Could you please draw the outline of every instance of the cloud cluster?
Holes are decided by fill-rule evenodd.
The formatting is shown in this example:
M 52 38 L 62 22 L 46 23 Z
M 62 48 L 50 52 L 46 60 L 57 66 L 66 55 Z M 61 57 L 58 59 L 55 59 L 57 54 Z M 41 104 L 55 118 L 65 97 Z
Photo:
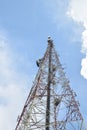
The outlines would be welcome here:
M 21 111 L 23 106 L 26 94 L 24 89 L 25 87 L 25 79 L 22 78 L 20 74 L 17 73 L 14 67 L 14 61 L 11 57 L 12 53 L 10 48 L 8 40 L 0 33 L 0 130 L 11 130 L 15 129 L 16 124 L 16 120 L 19 113 L 20 114 Z
M 82 40 L 83 40 L 81 52 L 85 54 L 86 55 L 84 59 L 82 59 L 81 66 L 82 66 L 81 71 L 81 75 L 85 78 L 87 79 L 87 13 L 86 15 L 87 9 L 87 0 L 70 0 L 69 9 L 67 14 L 74 20 L 79 23 L 82 23 L 84 27 L 84 32 L 82 32 Z

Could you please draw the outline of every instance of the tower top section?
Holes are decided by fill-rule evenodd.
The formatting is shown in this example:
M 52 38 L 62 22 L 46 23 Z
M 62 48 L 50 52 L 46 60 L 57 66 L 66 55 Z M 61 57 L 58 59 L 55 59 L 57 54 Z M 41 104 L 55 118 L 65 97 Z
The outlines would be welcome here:
M 53 41 L 49 35 L 48 37 L 48 41 L 47 39 L 48 45 L 50 45 L 52 48 L 53 46 Z

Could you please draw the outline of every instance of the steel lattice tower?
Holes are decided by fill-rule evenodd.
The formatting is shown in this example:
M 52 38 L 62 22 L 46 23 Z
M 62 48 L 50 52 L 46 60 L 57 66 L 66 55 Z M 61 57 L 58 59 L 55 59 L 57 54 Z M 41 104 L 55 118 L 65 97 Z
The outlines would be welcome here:
M 16 130 L 86 130 L 83 126 L 83 118 L 80 112 L 79 108 L 79 104 L 75 99 L 76 94 L 70 87 L 69 81 L 66 77 L 58 56 L 56 52 L 54 47 L 53 42 L 49 36 L 48 41 L 48 46 L 43 58 L 40 59 L 36 62 L 39 69 L 34 81 L 33 85 L 31 89 L 28 97 L 25 104 L 22 112 L 19 118 L 18 119 L 17 125 L 15 129 Z

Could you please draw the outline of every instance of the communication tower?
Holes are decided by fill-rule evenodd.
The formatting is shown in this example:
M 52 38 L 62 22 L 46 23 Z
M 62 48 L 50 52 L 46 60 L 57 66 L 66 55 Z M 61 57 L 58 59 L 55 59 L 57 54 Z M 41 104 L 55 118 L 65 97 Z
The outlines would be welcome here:
M 80 112 L 79 107 L 79 102 L 75 100 L 76 94 L 71 88 L 70 85 L 69 81 L 66 77 L 64 70 L 59 60 L 59 56 L 58 56 L 54 47 L 53 41 L 49 36 L 48 38 L 48 46 L 46 51 L 43 57 L 37 61 L 36 62 L 37 66 L 39 67 L 38 72 L 35 78 L 34 82 L 32 86 L 28 97 L 26 101 L 22 112 L 18 119 L 17 125 L 15 129 L 16 130 L 86 130 L 83 125 L 83 118 Z

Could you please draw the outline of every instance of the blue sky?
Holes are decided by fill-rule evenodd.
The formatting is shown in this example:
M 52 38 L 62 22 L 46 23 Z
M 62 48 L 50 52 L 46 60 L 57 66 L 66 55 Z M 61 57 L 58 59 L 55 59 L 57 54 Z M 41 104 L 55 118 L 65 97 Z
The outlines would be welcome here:
M 84 102 L 87 98 L 87 66 L 86 68 L 87 62 L 87 42 L 86 38 L 87 34 L 87 17 L 85 12 L 86 8 L 84 9 L 85 5 L 87 1 L 82 2 L 82 0 L 69 0 L 62 0 L 64 1 L 58 0 L 24 0 L 26 1 L 21 0 L 17 0 L 13 1 L 9 0 L 8 1 L 4 0 L 0 0 L 0 119 L 0 130 L 12 130 L 15 128 L 17 116 L 21 111 L 32 84 L 33 81 L 38 69 L 35 63 L 38 58 L 42 57 L 46 49 L 47 45 L 47 37 L 50 35 L 54 41 L 55 47 L 57 51 L 60 56 L 60 60 L 62 64 L 65 69 L 66 75 L 69 78 L 72 89 L 77 93 L 77 99 L 80 103 L 80 109 L 82 113 L 85 120 L 87 121 L 87 104 Z M 80 7 L 81 5 L 81 11 Z

